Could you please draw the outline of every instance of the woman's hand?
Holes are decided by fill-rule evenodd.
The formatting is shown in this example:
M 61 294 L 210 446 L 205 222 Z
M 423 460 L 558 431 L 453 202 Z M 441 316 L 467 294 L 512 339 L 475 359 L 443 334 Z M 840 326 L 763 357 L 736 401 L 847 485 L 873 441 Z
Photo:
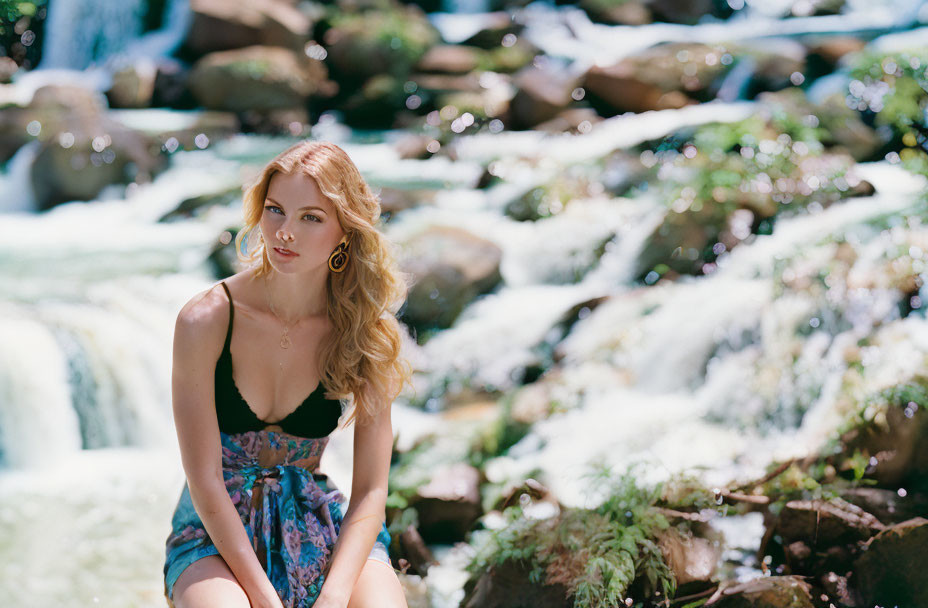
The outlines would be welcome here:
M 313 605 L 313 608 L 347 608 L 349 601 L 349 597 L 335 597 L 335 595 L 326 591 L 325 587 L 324 587 Z

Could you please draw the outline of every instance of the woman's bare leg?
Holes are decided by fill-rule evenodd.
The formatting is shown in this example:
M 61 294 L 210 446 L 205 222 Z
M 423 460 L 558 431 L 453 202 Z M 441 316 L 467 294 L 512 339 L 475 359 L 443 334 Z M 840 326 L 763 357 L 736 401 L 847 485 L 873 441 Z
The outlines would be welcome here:
M 348 608 L 408 608 L 400 582 L 392 566 L 376 559 L 367 559 L 350 597 Z
M 250 600 L 223 559 L 217 555 L 212 555 L 197 560 L 184 569 L 173 586 L 173 600 L 175 608 L 213 608 L 219 606 L 231 608 L 250 608 Z

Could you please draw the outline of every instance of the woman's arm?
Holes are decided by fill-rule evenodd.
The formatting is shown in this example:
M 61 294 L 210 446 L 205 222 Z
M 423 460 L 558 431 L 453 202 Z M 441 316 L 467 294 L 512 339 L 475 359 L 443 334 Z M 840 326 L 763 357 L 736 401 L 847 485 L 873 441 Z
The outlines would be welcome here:
M 383 522 L 387 494 L 389 470 L 393 439 L 390 406 L 389 403 L 368 425 L 354 424 L 353 468 L 351 497 L 333 552 L 324 584 L 317 602 L 319 606 L 344 608 L 348 606 L 351 593 L 374 544 Z
M 208 291 L 193 298 L 181 309 L 176 322 L 173 349 L 172 391 L 173 411 L 182 462 L 192 502 L 212 542 L 249 597 L 253 607 L 282 608 L 282 603 L 263 569 L 251 544 L 239 515 L 225 487 L 222 473 L 221 444 L 215 408 L 214 374 L 217 361 L 228 323 L 228 302 L 214 292 Z

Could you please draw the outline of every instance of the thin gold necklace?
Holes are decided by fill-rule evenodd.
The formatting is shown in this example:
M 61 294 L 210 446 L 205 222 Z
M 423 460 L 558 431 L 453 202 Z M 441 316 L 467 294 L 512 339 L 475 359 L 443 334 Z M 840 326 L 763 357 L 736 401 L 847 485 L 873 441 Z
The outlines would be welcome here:
M 284 330 L 279 343 L 281 348 L 286 349 L 291 346 L 291 341 L 288 333 L 290 326 L 295 323 L 286 324 L 276 312 L 274 309 L 269 297 L 269 291 L 267 281 L 267 275 L 264 275 L 264 279 L 266 300 L 269 308 L 274 315 L 284 326 Z

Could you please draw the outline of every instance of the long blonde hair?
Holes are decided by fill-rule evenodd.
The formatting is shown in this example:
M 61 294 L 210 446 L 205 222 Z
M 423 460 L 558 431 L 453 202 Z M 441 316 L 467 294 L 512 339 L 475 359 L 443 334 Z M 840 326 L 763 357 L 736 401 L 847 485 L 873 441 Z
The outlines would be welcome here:
M 393 245 L 375 227 L 381 212 L 379 199 L 373 193 L 345 151 L 334 143 L 307 140 L 290 147 L 268 163 L 243 195 L 243 227 L 236 236 L 235 243 L 238 259 L 255 268 L 255 276 L 260 277 L 271 270 L 265 245 L 257 227 L 262 216 L 270 178 L 277 172 L 289 174 L 298 171 L 314 179 L 320 190 L 334 205 L 337 219 L 349 239 L 348 261 L 342 273 L 329 272 L 327 280 L 327 314 L 334 328 L 333 337 L 320 347 L 321 379 L 327 389 L 326 398 L 345 399 L 352 397 L 351 413 L 344 424 L 356 421 L 365 425 L 384 407 L 392 402 L 412 376 L 412 366 L 400 354 L 402 342 L 400 325 L 395 315 L 406 299 L 408 288 L 405 274 L 399 270 Z

